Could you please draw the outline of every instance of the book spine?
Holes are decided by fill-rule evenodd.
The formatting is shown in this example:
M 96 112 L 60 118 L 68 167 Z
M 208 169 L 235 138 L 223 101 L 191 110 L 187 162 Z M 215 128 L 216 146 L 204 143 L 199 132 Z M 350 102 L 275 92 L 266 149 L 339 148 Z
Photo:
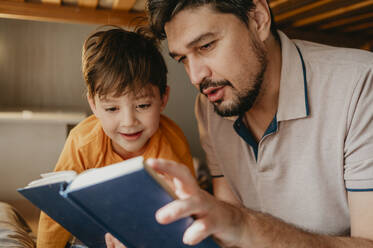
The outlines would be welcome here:
M 64 188 L 62 186 L 59 192 L 61 196 L 65 198 L 70 204 L 76 208 L 84 215 L 103 230 L 108 231 L 106 232 L 110 233 L 115 236 L 116 233 L 108 226 L 107 226 L 101 221 L 97 218 L 94 217 L 94 215 L 78 202 L 80 201 L 76 199 L 65 190 L 66 185 Z M 128 242 L 126 241 L 124 241 L 124 246 L 125 244 L 126 248 L 136 248 Z

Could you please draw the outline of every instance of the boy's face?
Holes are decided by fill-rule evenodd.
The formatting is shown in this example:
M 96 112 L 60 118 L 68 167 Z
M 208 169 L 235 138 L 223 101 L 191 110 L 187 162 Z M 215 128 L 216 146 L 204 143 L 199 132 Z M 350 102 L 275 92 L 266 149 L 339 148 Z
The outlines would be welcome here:
M 109 136 L 112 141 L 114 151 L 121 155 L 124 159 L 130 157 L 140 155 L 144 152 L 146 143 L 153 135 L 157 130 L 159 126 L 160 114 L 165 107 L 167 102 L 169 89 L 167 88 L 166 92 L 161 99 L 159 90 L 156 86 L 150 85 L 146 89 L 141 91 L 136 96 L 131 92 L 119 97 L 113 97 L 111 94 L 102 99 L 96 95 L 94 98 L 88 97 L 89 103 L 94 114 L 101 122 L 104 132 Z

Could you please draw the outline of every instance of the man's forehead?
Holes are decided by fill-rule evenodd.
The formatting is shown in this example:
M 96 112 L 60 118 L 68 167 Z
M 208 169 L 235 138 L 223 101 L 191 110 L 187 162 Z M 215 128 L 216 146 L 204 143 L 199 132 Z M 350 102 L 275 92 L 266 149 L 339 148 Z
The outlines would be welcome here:
M 165 24 L 165 30 L 167 38 L 170 51 L 176 50 L 180 47 L 186 48 L 192 45 L 198 41 L 205 38 L 209 36 L 213 36 L 216 32 L 215 27 L 216 26 L 215 22 L 211 21 L 211 15 L 218 15 L 218 13 L 214 11 L 209 7 L 199 7 L 197 8 L 189 8 L 181 11 L 174 16 L 170 21 Z

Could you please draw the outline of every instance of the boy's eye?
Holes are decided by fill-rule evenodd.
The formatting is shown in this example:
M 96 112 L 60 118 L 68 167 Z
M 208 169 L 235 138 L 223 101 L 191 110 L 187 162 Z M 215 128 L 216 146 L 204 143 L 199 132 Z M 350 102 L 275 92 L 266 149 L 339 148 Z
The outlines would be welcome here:
M 140 104 L 136 106 L 136 109 L 140 110 L 144 110 L 148 109 L 151 105 L 150 103 L 148 104 Z
M 120 108 L 115 107 L 111 107 L 109 108 L 105 108 L 105 111 L 110 112 L 114 112 L 118 110 Z
M 184 62 L 186 58 L 186 56 L 181 56 L 178 60 L 177 58 L 177 62 L 180 63 L 184 63 Z

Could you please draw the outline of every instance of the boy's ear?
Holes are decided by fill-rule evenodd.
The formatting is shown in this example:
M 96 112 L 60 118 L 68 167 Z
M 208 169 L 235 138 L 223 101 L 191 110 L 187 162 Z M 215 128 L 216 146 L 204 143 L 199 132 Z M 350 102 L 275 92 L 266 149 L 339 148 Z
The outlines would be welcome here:
M 87 94 L 87 99 L 90 107 L 94 115 L 96 115 L 96 108 L 95 101 L 92 96 L 88 93 Z
M 165 108 L 167 104 L 169 97 L 170 88 L 171 87 L 167 86 L 164 94 L 163 95 L 161 101 L 162 99 L 161 112 L 165 109 Z

